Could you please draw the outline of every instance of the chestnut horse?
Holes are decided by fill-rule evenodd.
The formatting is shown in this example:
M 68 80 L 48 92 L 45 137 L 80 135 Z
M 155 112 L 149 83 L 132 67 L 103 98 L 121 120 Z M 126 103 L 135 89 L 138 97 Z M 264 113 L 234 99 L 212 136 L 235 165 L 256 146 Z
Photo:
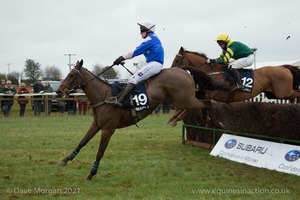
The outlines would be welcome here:
M 300 80 L 300 71 L 298 68 L 291 65 L 281 65 L 279 66 L 267 66 L 257 69 L 253 70 L 253 80 L 253 84 L 251 92 L 246 92 L 238 90 L 233 91 L 219 90 L 205 90 L 205 94 L 206 98 L 215 100 L 221 102 L 235 102 L 247 100 L 254 97 L 263 92 L 275 99 L 292 99 L 300 97 L 300 89 L 295 90 L 292 88 L 297 87 L 299 88 Z M 181 47 L 178 53 L 174 59 L 171 67 L 184 67 L 185 69 L 189 69 L 192 74 L 194 75 L 194 79 L 197 79 L 197 70 L 205 73 L 212 78 L 213 81 L 217 80 L 217 81 L 221 82 L 226 86 L 230 87 L 229 81 L 225 80 L 224 64 L 220 64 L 216 63 L 212 64 L 206 64 L 207 58 L 205 54 L 197 53 L 199 52 L 188 51 Z M 176 124 L 176 120 L 180 120 L 186 115 L 186 111 L 181 110 L 167 122 L 172 125 Z M 187 65 L 192 66 L 191 68 L 185 67 Z M 246 79 L 244 83 L 244 84 L 248 84 Z
M 111 137 L 117 128 L 123 128 L 136 123 L 132 118 L 132 112 L 128 109 L 120 108 L 104 102 L 112 96 L 112 90 L 109 84 L 100 79 L 83 67 L 82 68 L 83 62 L 81 59 L 69 73 L 62 83 L 60 87 L 63 92 L 67 94 L 74 89 L 78 88 L 82 88 L 89 100 L 93 106 L 94 119 L 89 129 L 86 134 L 75 149 L 64 159 L 58 164 L 62 166 L 66 166 L 68 161 L 73 160 L 80 150 L 83 147 L 93 138 L 98 131 L 102 131 L 98 152 L 91 171 L 87 178 L 89 181 L 97 172 L 99 164 L 104 154 Z M 177 107 L 181 109 L 201 109 L 206 107 L 205 102 L 198 100 L 195 96 L 195 83 L 191 75 L 185 71 L 179 68 L 171 68 L 167 69 L 163 69 L 158 75 L 152 77 L 146 81 L 146 85 L 150 109 L 136 112 L 139 120 L 140 120 L 146 117 L 160 104 L 164 102 L 168 102 L 172 103 Z

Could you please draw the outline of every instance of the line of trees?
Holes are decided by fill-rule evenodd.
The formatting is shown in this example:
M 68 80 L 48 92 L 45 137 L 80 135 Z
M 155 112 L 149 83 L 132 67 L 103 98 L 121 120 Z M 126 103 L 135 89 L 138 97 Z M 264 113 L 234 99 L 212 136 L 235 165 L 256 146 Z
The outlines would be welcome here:
M 30 80 L 30 82 L 33 82 L 37 80 L 40 76 L 44 76 L 52 80 L 60 80 L 62 75 L 61 71 L 58 67 L 54 66 L 50 66 L 46 67 L 44 71 L 41 68 L 41 64 L 31 59 L 27 59 L 25 62 L 24 68 L 23 72 L 12 72 L 6 75 L 0 73 L 0 78 L 3 79 L 7 79 L 12 81 L 13 85 L 17 85 L 19 84 L 18 81 L 20 76 L 22 80 L 23 78 L 24 80 L 24 76 Z
M 93 67 L 92 73 L 96 75 L 102 74 L 99 76 L 102 78 L 118 78 L 119 74 L 120 73 L 116 72 L 113 68 L 110 68 L 110 66 L 105 66 L 107 67 L 102 66 L 99 64 L 95 64 Z M 108 69 L 109 68 L 111 69 Z M 101 73 L 102 72 L 104 73 Z
M 20 76 L 24 80 L 24 76 L 30 80 L 30 82 L 34 82 L 41 76 L 48 79 L 49 80 L 56 80 L 58 81 L 62 79 L 62 73 L 60 69 L 58 67 L 54 66 L 47 66 L 43 71 L 41 68 L 41 64 L 37 62 L 32 59 L 27 59 L 25 62 L 24 68 L 23 72 L 12 72 L 8 74 L 4 74 L 0 73 L 0 80 L 8 78 L 7 79 L 12 81 L 13 85 L 19 85 L 18 80 Z M 101 75 L 102 77 L 107 78 L 114 78 L 118 77 L 119 74 L 112 68 L 111 68 Z M 93 72 L 96 76 L 97 75 L 101 72 L 106 70 L 108 67 L 101 66 L 100 64 L 95 64 L 93 67 L 92 74 Z

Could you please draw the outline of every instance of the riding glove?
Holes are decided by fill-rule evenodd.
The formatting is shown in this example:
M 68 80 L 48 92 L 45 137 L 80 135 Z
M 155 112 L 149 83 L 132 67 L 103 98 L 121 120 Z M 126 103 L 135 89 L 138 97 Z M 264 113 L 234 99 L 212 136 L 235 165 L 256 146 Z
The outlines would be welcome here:
M 207 59 L 207 63 L 209 64 L 210 63 L 215 63 L 217 61 L 214 59 Z
M 123 61 L 126 59 L 122 56 L 120 56 L 120 57 L 116 59 L 113 63 L 113 65 L 118 65 L 122 64 L 122 60 Z

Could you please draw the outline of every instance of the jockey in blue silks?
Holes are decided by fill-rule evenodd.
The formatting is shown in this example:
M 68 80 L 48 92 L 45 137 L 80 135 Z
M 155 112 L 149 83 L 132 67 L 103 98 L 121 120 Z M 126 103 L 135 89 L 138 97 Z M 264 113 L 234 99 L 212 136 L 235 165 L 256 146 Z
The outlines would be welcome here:
M 155 33 L 155 24 L 148 21 L 146 21 L 138 24 L 140 27 L 140 33 L 144 41 L 133 51 L 121 56 L 115 60 L 113 64 L 117 65 L 121 64 L 124 60 L 133 58 L 142 54 L 146 57 L 146 64 L 142 67 L 136 72 L 128 79 L 128 83 L 120 96 L 114 104 L 122 108 L 122 103 L 126 97 L 133 89 L 135 85 L 146 80 L 151 77 L 157 74 L 162 70 L 164 61 L 164 50 L 162 46 L 161 42 Z

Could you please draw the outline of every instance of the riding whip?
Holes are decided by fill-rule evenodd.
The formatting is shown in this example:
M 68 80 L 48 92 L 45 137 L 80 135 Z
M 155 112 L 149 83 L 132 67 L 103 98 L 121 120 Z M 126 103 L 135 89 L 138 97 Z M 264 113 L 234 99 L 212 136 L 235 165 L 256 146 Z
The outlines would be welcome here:
M 98 74 L 97 73 L 97 77 L 104 73 L 110 69 L 115 65 L 113 63 L 112 65 L 103 71 Z
M 121 64 L 132 76 L 133 74 L 129 69 L 124 66 L 125 63 L 123 61 Z

